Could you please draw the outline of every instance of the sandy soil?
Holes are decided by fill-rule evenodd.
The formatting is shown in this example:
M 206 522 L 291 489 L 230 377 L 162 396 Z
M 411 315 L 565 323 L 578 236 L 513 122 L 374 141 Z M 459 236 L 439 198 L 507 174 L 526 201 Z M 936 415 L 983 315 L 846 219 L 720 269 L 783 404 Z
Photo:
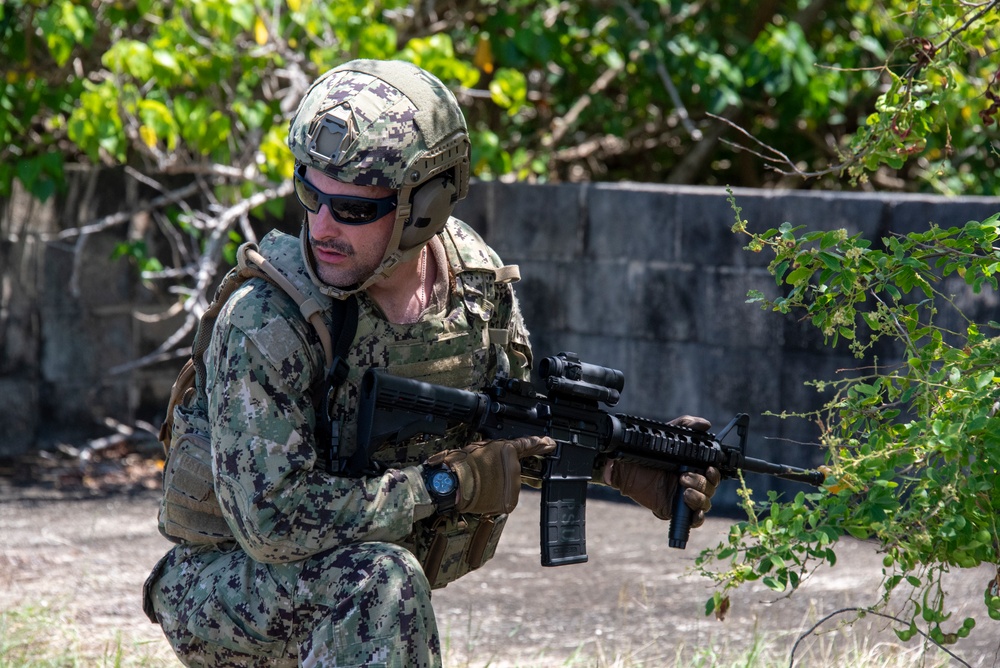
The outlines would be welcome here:
M 737 593 L 724 622 L 704 615 L 704 603 L 713 593 L 709 581 L 690 572 L 699 550 L 723 539 L 733 519 L 711 517 L 683 552 L 666 547 L 666 526 L 635 505 L 608 500 L 590 499 L 587 517 L 589 563 L 543 569 L 538 554 L 538 493 L 526 491 L 504 534 L 496 558 L 481 570 L 433 594 L 448 666 L 727 666 L 754 651 L 771 660 L 765 665 L 788 665 L 794 642 L 823 617 L 843 608 L 872 606 L 880 599 L 881 558 L 870 545 L 851 540 L 840 544 L 838 565 L 821 570 L 788 599 L 762 587 Z M 149 624 L 140 610 L 140 589 L 147 572 L 170 544 L 157 533 L 155 519 L 159 492 L 150 484 L 62 489 L 52 485 L 15 486 L 0 475 L 0 610 L 15 615 L 28 610 L 44 610 L 65 633 L 68 628 L 76 654 L 94 662 L 118 646 L 139 665 L 178 666 L 157 626 Z M 980 622 L 969 638 L 950 648 L 962 659 L 941 662 L 933 648 L 925 653 L 917 638 L 904 645 L 897 640 L 885 619 L 870 616 L 846 628 L 854 614 L 837 615 L 801 642 L 794 657 L 796 666 L 845 665 L 843 656 L 912 656 L 900 665 L 1000 666 L 1000 623 L 987 619 L 981 593 L 993 573 L 986 567 L 956 574 L 948 583 L 949 593 L 962 602 L 962 616 L 973 613 Z

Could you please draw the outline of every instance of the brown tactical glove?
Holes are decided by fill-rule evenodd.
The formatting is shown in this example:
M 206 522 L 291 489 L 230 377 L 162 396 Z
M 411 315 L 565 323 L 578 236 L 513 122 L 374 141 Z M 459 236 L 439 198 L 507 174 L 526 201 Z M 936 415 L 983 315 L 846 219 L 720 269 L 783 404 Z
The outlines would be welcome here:
M 453 471 L 458 479 L 459 489 L 455 508 L 458 512 L 491 515 L 511 512 L 517 505 L 521 483 L 520 475 L 521 471 L 520 460 L 526 457 L 548 454 L 556 448 L 555 442 L 550 437 L 525 437 L 512 440 L 499 440 L 473 443 L 461 449 L 444 451 L 431 456 L 425 464 L 429 466 L 445 465 Z
M 667 521 L 672 515 L 672 506 L 678 483 L 684 488 L 683 501 L 694 511 L 691 526 L 698 527 L 704 523 L 705 515 L 711 508 L 711 500 L 721 479 L 720 472 L 711 466 L 702 474 L 690 471 L 679 475 L 675 472 L 648 467 L 641 464 L 619 460 L 612 460 L 605 466 L 604 481 L 641 505 L 651 510 L 656 517 Z M 669 424 L 686 427 L 700 431 L 707 431 L 711 426 L 708 421 L 698 417 L 684 416 L 672 420 Z

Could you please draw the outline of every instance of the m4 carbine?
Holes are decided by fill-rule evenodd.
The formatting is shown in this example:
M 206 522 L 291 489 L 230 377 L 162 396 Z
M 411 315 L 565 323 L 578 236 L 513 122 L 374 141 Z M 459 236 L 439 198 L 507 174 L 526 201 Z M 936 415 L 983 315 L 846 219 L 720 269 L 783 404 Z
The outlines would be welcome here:
M 608 459 L 619 459 L 677 472 L 715 467 L 725 480 L 746 470 L 819 486 L 825 480 L 822 473 L 745 456 L 749 415 L 739 414 L 717 436 L 713 434 L 643 418 L 603 411 L 599 405 L 616 406 L 625 382 L 621 371 L 580 361 L 576 354 L 564 352 L 541 360 L 537 371 L 547 390 L 543 395 L 528 382 L 502 377 L 478 393 L 394 376 L 379 368 L 368 369 L 362 381 L 358 425 L 358 447 L 369 454 L 386 442 L 400 443 L 415 437 L 442 437 L 448 430 L 465 427 L 468 439 L 511 439 L 526 436 L 550 436 L 558 445 L 552 454 L 523 463 L 522 475 L 541 480 L 541 561 L 544 567 L 586 562 L 585 509 L 587 486 L 592 479 L 596 465 Z M 673 503 L 668 543 L 671 547 L 685 549 L 693 513 L 682 501 L 683 488 L 679 487 Z M 721 442 L 734 427 L 740 443 L 731 446 Z

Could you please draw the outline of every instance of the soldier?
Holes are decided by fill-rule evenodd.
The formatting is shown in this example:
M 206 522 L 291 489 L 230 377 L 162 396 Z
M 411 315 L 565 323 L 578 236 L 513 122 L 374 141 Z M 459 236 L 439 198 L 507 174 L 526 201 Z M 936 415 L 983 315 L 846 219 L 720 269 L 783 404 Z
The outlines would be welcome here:
M 404 62 L 354 61 L 328 71 L 307 92 L 290 125 L 288 143 L 295 158 L 294 189 L 306 212 L 300 238 L 273 232 L 262 240 L 259 252 L 287 278 L 335 332 L 343 331 L 344 303 L 356 310 L 356 329 L 342 361 L 328 366 L 320 336 L 306 321 L 306 308 L 268 280 L 248 279 L 221 304 L 195 388 L 175 411 L 160 525 L 162 533 L 179 543 L 159 561 L 146 583 L 143 605 L 153 621 L 160 624 L 178 656 L 188 666 L 440 666 L 440 645 L 431 604 L 431 589 L 448 584 L 492 557 L 507 515 L 518 502 L 521 459 L 549 453 L 556 444 L 547 437 L 468 444 L 457 435 L 390 448 L 358 458 L 353 450 L 359 383 L 367 367 L 387 367 L 393 374 L 478 391 L 498 373 L 528 378 L 532 352 L 511 283 L 518 277 L 470 228 L 450 215 L 456 202 L 466 196 L 469 180 L 469 143 L 465 119 L 452 93 L 431 74 Z M 664 518 L 678 483 L 700 524 L 719 479 L 716 471 L 679 476 L 621 462 L 596 468 L 593 479 L 614 486 Z

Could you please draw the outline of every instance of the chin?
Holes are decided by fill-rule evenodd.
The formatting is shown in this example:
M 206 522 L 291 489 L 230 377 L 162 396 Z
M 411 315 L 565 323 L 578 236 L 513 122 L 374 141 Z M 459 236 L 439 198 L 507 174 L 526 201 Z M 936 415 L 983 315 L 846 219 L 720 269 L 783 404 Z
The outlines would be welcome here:
M 317 274 L 321 281 L 326 284 L 336 288 L 344 288 L 354 284 L 355 281 L 346 280 L 343 272 L 322 267 L 317 269 Z
M 352 285 L 356 282 L 355 275 L 358 272 L 346 267 L 332 265 L 318 261 L 315 254 L 310 247 L 311 255 L 311 262 L 316 275 L 323 283 L 336 288 L 343 288 Z

